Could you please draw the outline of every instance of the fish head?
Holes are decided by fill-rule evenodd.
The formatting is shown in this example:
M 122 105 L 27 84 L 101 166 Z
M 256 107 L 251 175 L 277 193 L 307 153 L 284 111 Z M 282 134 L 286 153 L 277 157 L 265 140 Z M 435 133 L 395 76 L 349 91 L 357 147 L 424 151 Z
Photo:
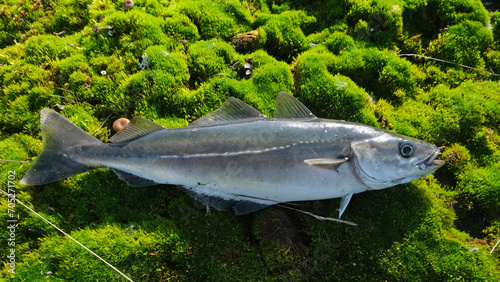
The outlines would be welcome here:
M 381 189 L 412 181 L 432 173 L 444 165 L 444 161 L 435 159 L 440 153 L 440 149 L 433 145 L 422 141 L 395 134 L 388 132 L 384 132 L 378 137 L 355 141 L 351 143 L 351 150 L 353 157 L 355 170 L 363 183 L 371 189 Z

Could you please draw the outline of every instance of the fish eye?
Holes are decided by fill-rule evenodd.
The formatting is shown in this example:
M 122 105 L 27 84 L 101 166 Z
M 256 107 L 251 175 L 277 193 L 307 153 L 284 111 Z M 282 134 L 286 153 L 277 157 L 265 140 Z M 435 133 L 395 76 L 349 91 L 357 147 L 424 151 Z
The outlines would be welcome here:
M 407 141 L 403 141 L 400 145 L 400 152 L 402 157 L 407 158 L 412 156 L 414 152 L 415 147 L 414 146 L 411 142 Z

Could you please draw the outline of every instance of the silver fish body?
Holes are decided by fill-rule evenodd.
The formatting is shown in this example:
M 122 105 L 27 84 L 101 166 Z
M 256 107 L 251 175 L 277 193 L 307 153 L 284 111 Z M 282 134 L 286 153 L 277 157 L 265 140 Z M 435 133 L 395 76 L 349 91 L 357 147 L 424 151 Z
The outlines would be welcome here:
M 434 160 L 440 150 L 433 145 L 369 126 L 346 122 L 316 118 L 308 109 L 289 94 L 280 93 L 277 99 L 276 118 L 268 118 L 253 108 L 237 99 L 231 98 L 219 109 L 184 128 L 166 129 L 148 120 L 137 118 L 132 121 L 131 125 L 118 133 L 112 138 L 113 144 L 104 144 L 89 135 L 82 137 L 83 131 L 55 112 L 44 109 L 41 116 L 44 149 L 21 182 L 28 185 L 46 184 L 97 167 L 111 168 L 131 186 L 142 186 L 160 183 L 180 185 L 188 193 L 206 204 L 222 209 L 233 208 L 237 214 L 246 214 L 277 203 L 295 201 L 314 200 L 343 197 L 341 212 L 345 209 L 352 194 L 374 189 L 380 189 L 411 181 L 431 173 L 442 166 L 445 162 Z M 74 138 L 64 139 L 62 128 L 69 130 Z

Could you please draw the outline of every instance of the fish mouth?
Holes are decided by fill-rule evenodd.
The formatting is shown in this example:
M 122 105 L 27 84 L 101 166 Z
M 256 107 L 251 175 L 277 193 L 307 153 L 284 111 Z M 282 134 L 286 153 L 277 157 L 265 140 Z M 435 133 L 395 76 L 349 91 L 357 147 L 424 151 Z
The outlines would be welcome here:
M 435 160 L 435 159 L 441 152 L 440 148 L 441 149 L 445 147 L 440 147 L 432 154 L 429 157 L 422 161 L 418 163 L 417 164 L 416 166 L 420 169 L 422 170 L 427 169 L 434 169 L 436 170 L 441 167 L 445 164 L 445 161 L 441 160 Z

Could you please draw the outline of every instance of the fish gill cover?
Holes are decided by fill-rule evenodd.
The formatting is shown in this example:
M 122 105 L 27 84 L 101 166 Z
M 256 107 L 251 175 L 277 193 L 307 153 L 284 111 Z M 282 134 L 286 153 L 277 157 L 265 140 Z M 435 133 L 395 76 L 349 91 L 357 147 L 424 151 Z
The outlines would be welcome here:
M 292 93 L 318 117 L 340 119 L 367 124 L 447 147 L 441 157 L 448 163 L 434 175 L 389 189 L 355 195 L 343 217 L 359 224 L 359 228 L 320 220 L 277 207 L 238 217 L 231 213 L 207 209 L 173 186 L 129 187 L 109 170 L 98 170 L 39 187 L 15 186 L 16 196 L 133 279 L 140 281 L 194 280 L 212 281 L 239 280 L 425 280 L 492 281 L 500 279 L 499 249 L 489 253 L 500 237 L 500 87 L 496 73 L 500 72 L 500 13 L 478 0 L 430 0 L 230 1 L 176 1 L 136 0 L 131 10 L 117 0 L 5 0 L 0 6 L 0 159 L 33 161 L 41 151 L 39 115 L 42 108 L 53 108 L 103 142 L 110 138 L 112 122 L 121 117 L 143 116 L 167 127 L 181 127 L 219 107 L 230 96 L 238 97 L 272 117 L 275 97 L 281 91 Z M 0 213 L 0 252 L 4 262 L 0 277 L 14 281 L 104 281 L 119 278 L 118 274 L 20 205 L 9 211 L 8 199 L 2 197 Z M 336 217 L 340 199 L 301 203 L 300 208 L 325 216 Z M 15 184 L 24 175 L 30 164 L 0 162 L 3 191 L 15 171 Z M 17 220 L 14 248 L 9 245 L 8 220 Z M 404 54 L 416 54 L 456 63 L 452 64 Z M 7 264 L 14 253 L 15 271 Z

